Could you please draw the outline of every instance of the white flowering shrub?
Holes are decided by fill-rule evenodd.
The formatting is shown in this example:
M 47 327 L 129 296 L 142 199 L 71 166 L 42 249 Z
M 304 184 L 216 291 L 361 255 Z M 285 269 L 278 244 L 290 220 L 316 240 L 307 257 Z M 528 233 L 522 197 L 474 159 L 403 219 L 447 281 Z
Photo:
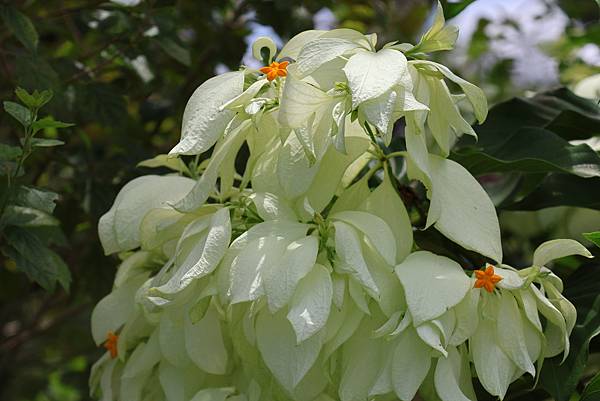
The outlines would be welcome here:
M 198 179 L 175 175 L 140 177 L 125 185 L 99 224 L 99 232 L 106 254 L 119 253 L 123 259 L 110 294 L 98 303 L 92 315 L 93 338 L 108 351 L 94 366 L 90 379 L 93 396 L 101 400 L 137 401 L 382 400 L 413 400 L 418 390 L 424 399 L 450 401 L 476 400 L 472 382 L 475 376 L 487 392 L 502 399 L 510 383 L 524 375 L 537 376 L 545 358 L 569 353 L 569 335 L 575 324 L 576 311 L 562 293 L 562 281 L 545 267 L 551 260 L 570 255 L 591 256 L 585 247 L 572 240 L 549 241 L 537 248 L 529 268 L 518 270 L 502 263 L 502 247 L 496 210 L 484 189 L 463 166 L 446 158 L 460 135 L 476 135 L 463 111 L 463 104 L 480 123 L 487 117 L 487 103 L 482 91 L 440 64 L 424 59 L 428 52 L 451 49 L 458 33 L 438 14 L 434 24 L 417 45 L 391 42 L 376 50 L 377 37 L 346 29 L 304 32 L 292 38 L 277 54 L 273 42 L 263 37 L 254 45 L 254 56 L 269 63 L 258 71 L 245 68 L 209 79 L 194 92 L 184 111 L 182 137 L 168 157 L 160 156 L 149 163 L 164 164 Z M 399 182 L 421 181 L 429 201 L 424 227 L 432 227 L 458 246 L 482 256 L 490 263 L 466 268 L 451 258 L 420 249 L 413 241 L 414 226 L 399 191 Z M 388 152 L 396 121 L 405 120 L 406 151 Z M 213 149 L 209 156 L 189 169 L 176 155 L 201 155 Z M 235 169 L 241 151 L 249 153 L 243 172 Z

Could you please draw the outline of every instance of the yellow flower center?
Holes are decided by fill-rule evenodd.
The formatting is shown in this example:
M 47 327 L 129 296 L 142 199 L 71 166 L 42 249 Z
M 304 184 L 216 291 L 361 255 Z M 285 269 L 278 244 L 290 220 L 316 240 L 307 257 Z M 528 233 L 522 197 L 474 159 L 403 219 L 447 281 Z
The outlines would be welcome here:
M 119 336 L 110 330 L 107 335 L 107 339 L 103 345 L 105 349 L 110 352 L 110 356 L 114 359 L 118 356 L 117 345 Z
M 487 291 L 491 293 L 495 289 L 495 285 L 502 280 L 502 277 L 494 273 L 494 268 L 492 265 L 488 265 L 485 270 L 479 270 L 475 271 L 476 279 L 474 287 L 477 288 L 483 288 Z
M 267 75 L 267 80 L 272 81 L 279 76 L 284 77 L 288 74 L 286 69 L 289 63 L 288 61 L 284 61 L 280 63 L 274 61 L 268 66 L 260 68 L 261 72 Z

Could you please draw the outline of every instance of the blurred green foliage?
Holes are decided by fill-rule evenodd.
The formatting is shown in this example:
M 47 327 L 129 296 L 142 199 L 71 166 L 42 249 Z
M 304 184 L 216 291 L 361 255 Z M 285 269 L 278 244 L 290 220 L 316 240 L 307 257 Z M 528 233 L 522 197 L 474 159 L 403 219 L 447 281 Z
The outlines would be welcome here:
M 103 256 L 96 230 L 98 219 L 110 206 L 118 190 L 133 177 L 151 172 L 152 162 L 139 166 L 139 162 L 168 152 L 179 138 L 180 121 L 185 103 L 195 88 L 217 70 L 238 68 L 254 23 L 270 26 L 284 41 L 298 32 L 313 28 L 313 15 L 327 6 L 337 18 L 336 26 L 378 33 L 380 43 L 394 40 L 415 42 L 435 6 L 431 0 L 201 0 L 146 0 L 131 8 L 103 0 L 6 0 L 0 3 L 0 99 L 9 102 L 5 113 L 0 113 L 0 168 L 4 172 L 0 189 L 4 197 L 13 192 L 4 180 L 24 148 L 19 140 L 34 121 L 18 122 L 34 109 L 40 109 L 22 92 L 15 94 L 14 88 L 23 87 L 29 96 L 36 90 L 54 94 L 42 110 L 50 116 L 36 135 L 38 146 L 48 145 L 28 155 L 23 171 L 16 170 L 21 195 L 35 194 L 46 203 L 35 207 L 62 224 L 32 232 L 21 230 L 17 235 L 34 237 L 45 244 L 34 248 L 47 250 L 46 257 L 64 260 L 62 287 L 20 273 L 18 256 L 8 231 L 4 229 L 0 245 L 5 256 L 0 262 L 0 400 L 74 401 L 87 399 L 87 378 L 90 365 L 103 351 L 94 347 L 89 331 L 89 315 L 94 304 L 110 290 L 118 259 Z M 559 42 L 547 44 L 544 50 L 558 59 L 562 82 L 569 85 L 588 75 L 600 72 L 600 67 L 588 65 L 572 54 L 587 43 L 600 43 L 597 6 L 591 1 L 559 2 L 570 21 Z M 467 60 L 457 72 L 484 88 L 493 102 L 507 99 L 526 90 L 511 82 L 512 60 L 499 58 L 491 67 L 480 67 L 490 50 L 486 19 L 481 19 L 467 48 Z M 541 176 L 521 171 L 522 163 L 512 160 L 508 184 L 527 190 L 530 197 L 545 181 L 558 179 L 575 168 L 561 160 L 545 160 L 554 170 Z M 454 158 L 472 158 L 475 173 L 486 174 L 499 170 L 476 161 L 499 159 L 495 149 L 486 149 L 483 142 L 479 148 L 460 148 Z M 559 137 L 547 154 L 573 148 L 560 125 L 542 121 L 537 127 Z M 524 253 L 518 230 L 505 232 L 509 257 L 517 261 Z M 442 2 L 447 18 L 457 15 L 474 1 Z M 546 225 L 526 236 L 531 243 L 539 243 L 555 229 Z M 543 399 L 548 394 L 541 390 L 520 393 L 518 387 L 513 399 Z M 503 198 L 504 204 L 524 202 L 514 190 Z M 575 109 L 575 120 L 566 120 L 567 127 L 581 123 L 584 112 Z M 592 308 L 599 289 L 593 288 L 585 304 Z M 575 386 L 593 376 L 587 370 L 575 378 Z M 586 162 L 599 155 L 591 150 L 581 157 Z M 556 267 L 569 273 L 569 260 Z M 63 128 L 57 121 L 71 121 L 76 125 Z M 585 127 L 585 138 L 600 133 Z M 544 110 L 545 105 L 532 101 L 534 110 Z M 569 186 L 581 177 L 569 175 Z M 549 206 L 569 204 L 559 200 Z M 599 351 L 592 339 L 592 352 Z M 18 207 L 33 207 L 13 201 Z M 68 265 L 70 287 L 65 271 Z M 525 146 L 516 142 L 515 150 Z M 29 256 L 26 249 L 19 254 Z

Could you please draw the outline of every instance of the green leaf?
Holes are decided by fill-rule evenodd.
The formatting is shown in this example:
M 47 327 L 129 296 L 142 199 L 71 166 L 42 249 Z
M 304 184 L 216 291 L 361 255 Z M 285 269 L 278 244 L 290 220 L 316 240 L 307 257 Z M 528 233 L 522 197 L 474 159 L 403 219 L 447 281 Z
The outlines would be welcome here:
M 18 87 L 15 91 L 16 96 L 20 99 L 19 100 L 29 108 L 34 108 L 36 103 L 36 99 L 26 90 L 20 87 Z
M 8 145 L 0 143 L 0 161 L 13 161 L 17 159 L 21 154 L 22 152 L 21 148 Z
M 461 140 L 451 157 L 465 165 L 473 174 L 480 175 L 495 172 L 514 172 L 515 182 L 512 191 L 505 195 L 501 208 L 516 210 L 537 210 L 548 207 L 562 205 L 598 208 L 600 160 L 598 154 L 585 144 L 575 145 L 567 141 L 592 138 L 600 132 L 600 108 L 593 102 L 575 95 L 565 87 L 552 91 L 541 93 L 531 98 L 515 98 L 493 107 L 485 123 L 475 128 L 479 137 L 477 144 L 470 143 L 468 138 Z M 579 177 L 592 177 L 585 180 Z
M 506 131 L 502 143 L 494 143 L 493 146 L 471 147 L 457 150 L 452 157 L 468 169 L 472 174 L 477 175 L 493 172 L 505 172 L 512 171 L 531 173 L 556 172 L 573 174 L 582 177 L 600 177 L 600 156 L 586 144 L 572 145 L 551 131 L 542 128 L 528 127 L 523 127 L 511 133 Z
M 26 90 L 22 88 L 18 87 L 15 91 L 15 93 L 20 100 L 30 109 L 36 108 L 38 109 L 42 107 L 46 104 L 52 99 L 53 95 L 53 91 L 49 90 L 44 90 L 40 93 L 37 89 L 31 94 Z
M 5 24 L 8 28 L 16 37 L 29 51 L 34 52 L 36 51 L 39 40 L 38 34 L 31 20 L 25 15 L 20 12 L 15 8 L 10 6 L 4 6 L 0 9 L 0 13 Z
M 511 196 L 500 205 L 499 208 L 511 210 L 538 210 L 555 206 L 570 206 L 596 209 L 600 209 L 600 177 L 584 178 L 566 174 L 551 174 L 546 176 L 542 176 L 541 180 L 536 183 L 526 190 L 516 198 Z M 532 174 L 523 176 L 523 179 L 532 178 L 537 175 Z M 525 186 L 531 185 L 526 183 Z M 520 192 L 518 188 L 516 192 Z
M 33 117 L 30 111 L 25 107 L 17 103 L 9 101 L 4 101 L 3 103 L 5 111 L 18 121 L 25 127 L 28 127 L 32 122 Z
M 36 88 L 48 88 L 55 89 L 60 86 L 60 79 L 57 73 L 48 62 L 47 60 L 36 54 L 23 54 L 16 58 L 15 65 L 15 70 L 17 77 L 17 81 L 20 86 L 31 89 Z
M 46 104 L 53 98 L 54 94 L 55 93 L 51 90 L 43 90 L 42 92 L 38 92 L 36 89 L 33 94 L 34 97 L 36 102 L 36 107 L 40 108 Z
M 24 186 L 20 186 L 11 202 L 16 205 L 34 208 L 52 215 L 56 205 L 55 202 L 60 196 L 56 193 L 39 188 Z
M 60 140 L 43 138 L 33 138 L 31 141 L 31 145 L 34 147 L 53 147 L 57 146 L 64 145 L 64 142 Z
M 568 141 L 591 139 L 600 133 L 600 108 L 594 102 L 577 96 L 564 87 L 539 94 L 531 98 L 515 98 L 492 107 L 485 123 L 475 128 L 479 138 L 477 143 L 463 136 L 451 157 L 464 165 L 475 175 L 512 171 L 514 180 L 499 207 L 514 210 L 536 210 L 559 205 L 595 208 L 600 207 L 598 200 L 600 179 L 600 156 L 586 144 L 575 144 Z M 490 182 L 492 186 L 493 176 L 488 175 Z
M 600 372 L 588 383 L 583 392 L 579 401 L 600 401 Z M 600 6 L 600 0 L 596 0 L 599 2 Z
M 43 118 L 36 121 L 32 124 L 32 128 L 34 133 L 40 130 L 45 129 L 57 129 L 70 127 L 75 125 L 73 124 L 54 120 L 52 116 L 47 116 Z
M 191 64 L 191 56 L 189 50 L 183 47 L 179 44 L 170 38 L 162 37 L 157 38 L 157 42 L 162 49 L 170 56 L 182 64 L 189 67 Z
M 164 154 L 160 154 L 151 159 L 144 160 L 136 165 L 139 167 L 143 167 L 154 168 L 165 167 L 172 170 L 191 175 L 189 170 L 186 164 L 177 156 L 171 156 Z
M 490 148 L 503 144 L 508 135 L 524 127 L 533 127 L 544 128 L 553 132 L 566 140 L 585 139 L 600 133 L 600 108 L 591 100 L 579 97 L 566 88 L 560 88 L 555 90 L 538 94 L 531 98 L 514 98 L 496 105 L 491 109 L 485 123 L 475 129 L 479 137 L 477 147 Z M 569 116 L 569 125 L 565 126 L 562 122 Z M 575 115 L 576 119 L 571 119 L 570 115 Z M 463 144 L 470 139 L 464 138 Z M 582 131 L 582 127 L 588 128 Z
M 17 160 L 22 153 L 21 149 L 15 146 L 11 146 L 0 143 L 0 176 L 8 175 L 12 175 L 17 167 Z M 21 167 L 21 171 L 23 170 Z
M 14 175 L 18 164 L 16 161 L 12 161 L 0 160 L 0 176 Z M 23 166 L 22 165 L 19 172 L 17 172 L 16 176 L 19 177 L 23 175 L 25 170 Z
M 113 127 L 122 125 L 128 117 L 125 99 L 119 93 L 116 87 L 108 84 L 100 83 L 92 83 L 76 87 L 76 105 L 79 112 L 86 122 L 91 121 L 104 125 Z
M 31 280 L 36 282 L 48 291 L 53 291 L 57 282 L 68 291 L 71 279 L 70 273 L 68 268 L 58 254 L 46 247 L 44 243 L 27 229 L 15 227 L 10 227 L 4 231 L 6 240 L 8 246 L 1 248 L 4 255 L 14 260 L 18 269 L 26 274 Z
M 1 225 L 12 226 L 26 227 L 49 226 L 56 226 L 60 224 L 58 220 L 46 212 L 33 208 L 13 205 L 9 205 L 2 216 L 1 221 Z
M 600 117 L 585 115 L 573 110 L 564 110 L 546 126 L 547 129 L 555 133 L 568 140 L 586 139 L 595 134 L 600 134 Z
M 566 360 L 562 363 L 562 356 L 558 356 L 545 361 L 540 376 L 540 385 L 551 394 L 556 401 L 568 401 L 574 393 L 586 366 L 589 352 L 589 344 L 592 338 L 600 333 L 600 294 L 600 266 L 588 264 L 580 267 L 577 272 L 566 279 L 564 294 L 575 306 L 578 312 L 576 324 L 570 337 L 571 350 Z
M 465 8 L 476 0 L 461 0 L 463 1 L 454 2 L 444 1 L 442 4 L 444 11 L 444 15 L 447 20 L 454 17 L 461 13 Z
M 600 247 L 600 231 L 595 231 L 597 232 L 584 233 L 582 234 L 585 238 L 593 243 L 597 246 Z

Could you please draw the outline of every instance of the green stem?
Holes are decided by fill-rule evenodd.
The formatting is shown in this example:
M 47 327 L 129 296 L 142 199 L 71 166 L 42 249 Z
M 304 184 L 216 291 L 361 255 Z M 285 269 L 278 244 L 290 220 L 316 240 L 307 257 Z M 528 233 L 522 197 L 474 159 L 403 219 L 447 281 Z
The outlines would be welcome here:
M 379 149 L 379 145 L 378 145 L 375 137 L 368 123 L 365 120 L 364 127 L 365 131 L 370 138 L 372 142 L 376 147 L 378 149 Z
M 386 155 L 386 158 L 389 159 L 397 157 L 405 157 L 406 155 L 406 151 L 395 151 L 397 152 L 393 152 Z
M 380 162 L 379 162 L 371 168 L 365 175 L 366 179 L 368 180 L 379 170 L 380 170 L 383 164 Z
M 33 139 L 34 135 L 32 128 L 33 123 L 37 120 L 38 109 L 31 110 L 32 116 L 31 122 L 25 129 L 25 137 L 23 143 L 21 146 L 22 151 L 20 156 L 18 159 L 16 168 L 12 174 L 7 174 L 7 189 L 5 194 L 4 194 L 0 208 L 0 221 L 1 221 L 9 201 L 13 188 L 18 176 L 19 172 L 22 168 L 26 159 L 28 158 L 32 151 L 31 146 L 31 140 Z

